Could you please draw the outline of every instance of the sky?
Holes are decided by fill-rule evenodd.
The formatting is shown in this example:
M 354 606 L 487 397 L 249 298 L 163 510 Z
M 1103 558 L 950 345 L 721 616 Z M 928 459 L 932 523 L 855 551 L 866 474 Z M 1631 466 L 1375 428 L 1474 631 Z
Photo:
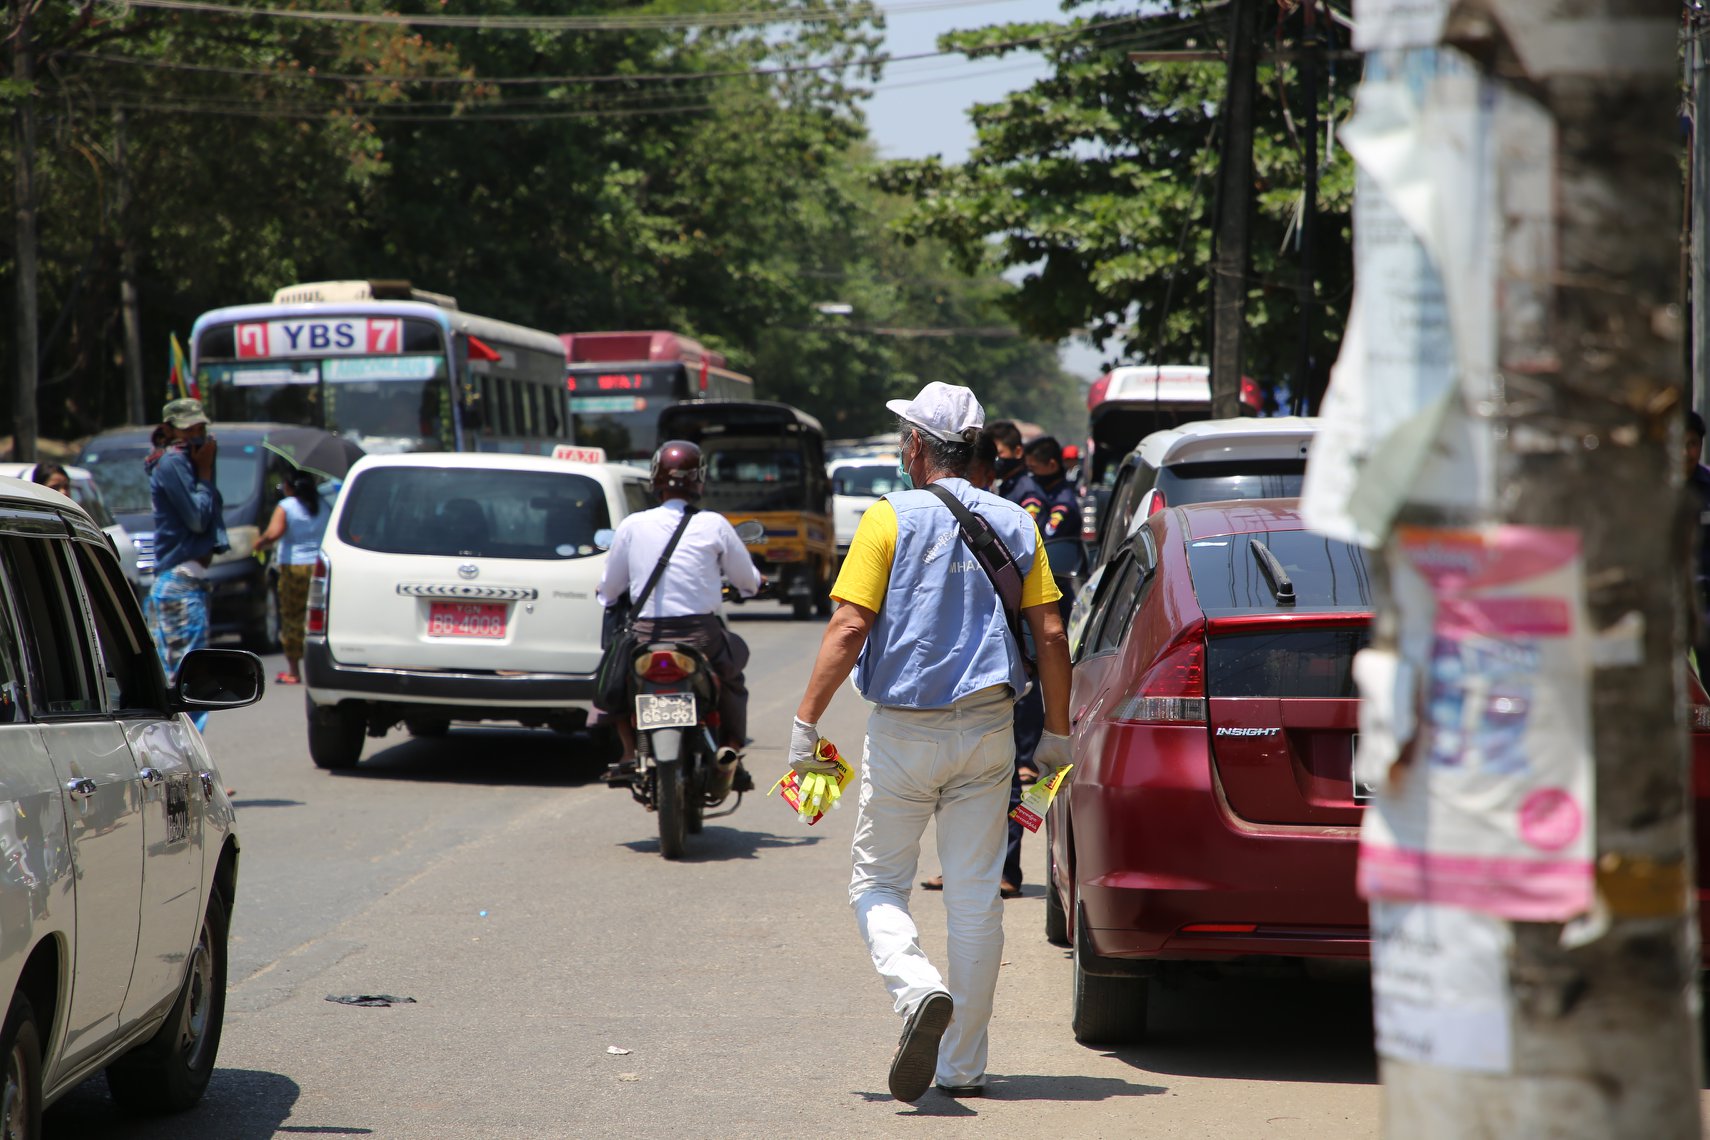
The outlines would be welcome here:
M 1046 72 L 1037 54 L 1017 52 L 996 60 L 973 62 L 958 55 L 892 63 L 865 108 L 872 137 L 883 158 L 918 158 L 936 154 L 953 163 L 965 159 L 975 140 L 967 109 L 976 103 L 997 101 L 1006 93 L 1026 87 Z M 893 56 L 935 51 L 937 38 L 946 32 L 1007 22 L 1060 21 L 1064 18 L 1057 0 L 989 0 L 983 3 L 931 11 L 912 11 L 906 6 L 888 9 L 884 51 Z M 1060 353 L 1065 369 L 1090 381 L 1098 375 L 1101 353 L 1070 341 Z

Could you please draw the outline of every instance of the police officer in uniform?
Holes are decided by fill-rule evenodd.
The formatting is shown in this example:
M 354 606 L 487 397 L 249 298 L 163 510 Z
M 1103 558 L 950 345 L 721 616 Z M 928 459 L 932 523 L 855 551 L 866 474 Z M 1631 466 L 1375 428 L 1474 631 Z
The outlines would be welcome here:
M 832 594 L 837 603 L 794 723 L 788 754 L 796 771 L 816 770 L 817 721 L 852 668 L 859 691 L 872 705 L 864 751 L 850 895 L 858 926 L 905 1028 L 890 1067 L 889 1089 L 899 1101 L 914 1102 L 935 1082 L 947 1096 L 980 1096 L 986 1081 L 987 1035 L 1003 942 L 1000 878 L 1004 855 L 1004 806 L 1013 774 L 1012 708 L 1030 682 L 993 583 L 963 543 L 957 518 L 933 492 L 913 489 L 892 493 L 864 513 Z M 933 381 L 912 400 L 887 403 L 901 417 L 900 466 L 914 489 L 936 483 L 987 520 L 1014 555 L 1024 576 L 1021 604 L 1036 645 L 1047 714 L 1038 759 L 1054 768 L 1068 762 L 1070 661 L 1054 585 L 1036 525 L 1020 506 L 971 486 L 966 477 L 984 412 L 969 389 Z M 944 878 L 948 967 L 943 973 L 923 953 L 908 903 L 924 827 L 934 818 Z

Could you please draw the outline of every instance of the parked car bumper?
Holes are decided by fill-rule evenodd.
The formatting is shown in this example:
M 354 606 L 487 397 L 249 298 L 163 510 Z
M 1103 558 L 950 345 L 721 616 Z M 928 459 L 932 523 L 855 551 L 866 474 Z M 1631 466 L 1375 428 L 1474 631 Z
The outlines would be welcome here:
M 1363 958 L 1370 954 L 1367 906 L 1355 893 L 1358 829 L 1346 827 L 1253 824 L 1235 817 L 1216 782 L 1205 729 L 1112 725 L 1102 735 L 1101 759 L 1076 772 L 1069 789 L 1076 876 L 1094 950 L 1105 958 L 1224 959 L 1248 955 Z
M 595 674 L 464 672 L 437 670 L 416 670 L 342 664 L 335 660 L 324 636 L 306 639 L 302 669 L 311 700 L 318 706 L 352 700 L 404 704 L 514 710 L 551 709 L 591 701 L 595 691 Z

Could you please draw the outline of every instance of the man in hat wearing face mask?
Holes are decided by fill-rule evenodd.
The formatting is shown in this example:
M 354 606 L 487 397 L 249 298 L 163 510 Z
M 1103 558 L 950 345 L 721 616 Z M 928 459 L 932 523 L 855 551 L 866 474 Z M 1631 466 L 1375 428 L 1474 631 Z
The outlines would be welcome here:
M 189 651 L 207 646 L 209 635 L 209 584 L 206 575 L 214 555 L 229 548 L 222 518 L 222 500 L 213 476 L 218 443 L 208 435 L 209 420 L 199 399 L 179 398 L 166 404 L 162 413 L 163 449 L 145 460 L 154 515 L 155 580 L 143 609 L 170 684 Z M 198 714 L 198 728 L 206 714 Z
M 891 493 L 864 513 L 832 594 L 837 603 L 793 726 L 789 756 L 797 772 L 826 770 L 814 755 L 819 718 L 851 668 L 861 694 L 873 704 L 863 760 L 850 896 L 860 930 L 905 1026 L 890 1068 L 890 1092 L 904 1103 L 918 1099 L 934 1081 L 949 1096 L 978 1096 L 986 1081 L 987 1035 L 1003 942 L 1000 878 L 1005 851 L 1005 806 L 1014 769 L 1013 708 L 1031 683 L 994 584 L 963 539 L 956 514 L 927 486 L 935 484 L 989 523 L 1024 575 L 1020 603 L 1036 644 L 1047 714 L 1038 760 L 1052 769 L 1069 762 L 1068 715 L 1070 663 L 1054 585 L 1034 519 L 1018 505 L 971 486 L 966 477 L 984 414 L 970 389 L 933 382 L 912 400 L 887 403 L 900 418 L 900 467 L 914 489 Z M 948 931 L 948 970 L 942 974 L 923 954 L 908 903 L 923 828 L 936 817 Z

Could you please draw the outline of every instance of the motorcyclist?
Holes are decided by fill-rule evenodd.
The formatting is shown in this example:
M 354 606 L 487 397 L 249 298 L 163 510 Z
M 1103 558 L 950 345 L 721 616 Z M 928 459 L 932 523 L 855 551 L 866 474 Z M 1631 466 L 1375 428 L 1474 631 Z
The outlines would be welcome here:
M 700 448 L 692 442 L 672 440 L 660 444 L 651 461 L 652 486 L 662 505 L 624 518 L 616 530 L 598 591 L 600 602 L 608 608 L 640 595 L 679 526 L 687 525 L 633 627 L 641 642 L 662 641 L 690 644 L 703 654 L 719 678 L 719 764 L 737 763 L 733 791 L 752 791 L 753 779 L 741 763 L 740 752 L 746 743 L 747 693 L 743 671 L 750 655 L 747 643 L 726 628 L 718 615 L 722 581 L 728 580 L 743 596 L 753 596 L 765 582 L 730 523 L 719 513 L 695 509 L 705 483 L 705 462 Z M 629 716 L 617 719 L 623 754 L 607 773 L 608 782 L 626 783 L 635 772 L 635 733 Z

